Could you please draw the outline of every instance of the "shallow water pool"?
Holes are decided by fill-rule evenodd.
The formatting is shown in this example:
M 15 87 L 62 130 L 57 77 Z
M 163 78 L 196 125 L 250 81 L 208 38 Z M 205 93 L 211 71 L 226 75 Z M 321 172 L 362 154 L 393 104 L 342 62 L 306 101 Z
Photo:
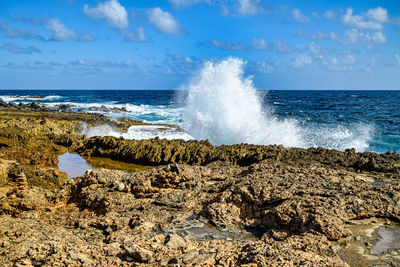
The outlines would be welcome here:
M 108 169 L 121 170 L 131 172 L 136 172 L 145 170 L 155 167 L 122 162 L 114 160 L 108 158 L 96 157 L 83 157 L 78 154 L 67 152 L 57 158 L 59 159 L 58 168 L 62 171 L 68 173 L 68 179 L 75 177 L 81 176 L 85 174 L 86 170 L 91 169 L 105 168 Z

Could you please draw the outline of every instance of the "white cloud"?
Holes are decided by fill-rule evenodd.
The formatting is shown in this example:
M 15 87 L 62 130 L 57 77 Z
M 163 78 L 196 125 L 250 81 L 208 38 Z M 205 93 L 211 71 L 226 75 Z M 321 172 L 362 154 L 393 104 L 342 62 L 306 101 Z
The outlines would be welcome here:
M 144 42 L 148 40 L 148 39 L 145 34 L 144 30 L 142 27 L 138 27 L 135 31 L 127 31 L 123 33 L 123 37 L 124 36 L 126 40 L 134 42 Z
M 111 0 L 103 3 L 99 3 L 95 8 L 91 8 L 86 4 L 83 9 L 83 13 L 92 18 L 100 18 L 105 19 L 107 23 L 111 26 L 119 29 L 123 29 L 129 27 L 128 14 L 125 8 L 116 0 Z
M 400 55 L 399 54 L 395 54 L 394 57 L 395 63 L 400 66 Z
M 311 42 L 308 46 L 309 51 L 313 54 L 316 55 L 316 56 L 321 54 L 321 48 L 318 44 L 317 46 L 314 42 Z
M 46 27 L 46 28 L 52 32 L 52 39 L 59 41 L 76 40 L 77 36 L 74 30 L 70 29 L 69 29 L 64 25 L 60 23 L 59 19 L 55 18 L 56 19 L 51 19 L 47 22 Z
M 355 57 L 350 55 L 351 56 L 345 56 L 340 59 L 336 57 L 327 58 L 323 55 L 319 55 L 315 57 L 318 61 L 320 63 L 320 67 L 326 70 L 330 71 L 339 72 L 343 72 L 352 71 L 353 69 L 352 65 L 355 64 Z
M 293 17 L 297 22 L 302 23 L 309 23 L 310 21 L 310 19 L 308 17 L 301 13 L 302 12 L 298 9 L 295 9 L 292 11 Z
M 342 62 L 345 64 L 355 64 L 356 62 L 356 58 L 354 54 L 347 54 L 343 56 Z
M 263 38 L 257 39 L 259 38 L 254 38 L 253 41 L 253 48 L 256 50 L 267 50 L 269 49 L 269 45 Z
M 366 32 L 362 32 L 356 29 L 351 29 L 346 31 L 345 31 L 342 38 L 341 38 L 337 40 L 344 44 L 349 44 L 353 45 L 358 44 L 363 44 L 367 46 L 372 46 L 376 44 L 381 44 L 385 43 L 387 39 L 385 35 L 381 32 L 376 32 L 372 33 Z
M 72 68 L 76 67 L 80 67 L 101 68 L 108 68 L 112 67 L 121 68 L 129 68 L 134 67 L 136 66 L 132 60 L 126 60 L 119 63 L 118 62 L 104 61 L 100 61 L 81 59 L 77 59 L 77 60 L 69 62 L 67 65 Z
M 137 68 L 137 65 L 133 61 L 129 59 L 121 62 L 100 61 L 81 59 L 76 60 L 64 63 L 53 62 L 33 61 L 28 61 L 23 64 L 17 64 L 9 62 L 9 63 L 3 66 L 3 67 L 15 69 L 45 70 L 61 70 L 84 71 L 103 71 L 112 68 L 119 68 L 123 69 L 132 68 Z
M 320 18 L 320 15 L 316 12 L 312 12 L 312 16 L 316 18 Z
M 367 66 L 365 66 L 361 69 L 364 70 L 366 72 L 372 72 L 373 68 L 377 67 L 376 66 L 376 59 L 374 58 L 372 58 Z
M 337 13 L 333 10 L 326 10 L 324 14 L 325 17 L 329 19 L 333 19 L 337 17 Z
M 349 29 L 341 34 L 333 32 L 328 33 L 324 33 L 318 30 L 314 35 L 302 30 L 297 31 L 297 36 L 301 36 L 311 40 L 333 40 L 346 45 L 364 45 L 368 47 L 372 47 L 372 46 L 385 43 L 387 41 L 387 37 L 383 33 L 379 31 L 375 32 L 364 32 L 357 29 Z
M 60 22 L 58 18 L 54 18 L 47 21 L 46 25 L 46 29 L 52 32 L 52 40 L 57 41 L 65 41 L 74 40 L 78 41 L 87 42 L 94 41 L 94 39 L 91 35 L 85 34 L 77 35 L 73 29 L 70 29 Z
M 369 19 L 383 23 L 387 22 L 388 20 L 388 14 L 387 9 L 385 9 L 381 7 L 376 7 L 378 8 L 370 9 L 368 10 L 366 14 L 366 15 Z
M 258 13 L 261 9 L 259 6 L 260 0 L 238 0 L 239 4 L 238 9 L 238 13 L 244 15 L 254 15 Z
M 216 40 L 214 39 L 209 41 L 208 43 L 212 46 L 221 50 L 232 51 L 265 51 L 270 49 L 270 45 L 262 38 L 258 39 L 259 38 L 253 38 L 253 40 L 252 44 L 244 44 L 240 42 L 233 41 L 227 40 Z
M 40 36 L 39 36 L 37 32 L 33 30 L 26 31 L 21 29 L 12 27 L 7 24 L 6 23 L 6 22 L 0 19 L 0 32 L 2 32 L 6 37 L 11 38 L 18 38 L 31 39 L 29 38 L 35 39 L 44 40 L 44 38 Z
M 40 51 L 38 48 L 31 46 L 22 47 L 18 45 L 8 42 L 9 43 L 5 43 L 1 48 L 3 50 L 16 54 L 28 54 L 41 53 L 41 49 Z
M 380 7 L 376 7 L 378 8 L 369 9 L 367 12 L 360 15 L 353 15 L 353 8 L 347 8 L 345 15 L 342 16 L 342 21 L 345 25 L 363 30 L 367 29 L 374 30 L 381 30 L 383 27 L 383 23 L 388 22 L 388 14 L 387 9 Z
M 354 69 L 350 66 L 346 65 L 340 63 L 337 58 L 334 57 L 323 61 L 322 63 L 324 67 L 328 70 L 338 72 L 344 72 L 351 71 Z
M 160 31 L 167 34 L 173 34 L 175 35 L 182 34 L 186 33 L 185 29 L 178 23 L 170 13 L 163 11 L 158 7 L 148 10 L 147 14 L 149 21 Z
M 294 62 L 292 62 L 292 67 L 299 69 L 308 65 L 312 63 L 312 61 L 311 57 L 307 55 L 301 54 L 296 57 Z
M 213 39 L 215 40 L 210 40 L 210 44 L 216 48 L 221 49 L 219 50 L 234 51 L 242 51 L 249 50 L 249 47 L 246 46 L 241 43 L 227 40 L 225 41 L 217 40 Z
M 84 42 L 90 42 L 95 40 L 91 35 L 87 34 L 83 34 L 79 35 L 77 40 Z
M 276 41 L 274 43 L 274 47 L 277 52 L 282 53 L 287 53 L 293 51 L 293 47 L 289 44 L 284 42 Z
M 173 8 L 177 8 L 190 6 L 201 2 L 205 2 L 209 4 L 211 3 L 211 0 L 169 0 L 169 1 Z

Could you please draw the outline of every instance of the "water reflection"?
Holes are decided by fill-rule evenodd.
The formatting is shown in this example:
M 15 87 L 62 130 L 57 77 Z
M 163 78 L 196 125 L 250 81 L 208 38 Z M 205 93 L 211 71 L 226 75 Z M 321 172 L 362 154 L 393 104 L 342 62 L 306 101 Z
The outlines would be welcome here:
M 132 172 L 136 172 L 146 170 L 154 167 L 152 166 L 147 166 L 130 163 L 121 162 L 106 158 L 98 157 L 82 157 L 78 154 L 68 152 L 58 157 L 59 161 L 58 166 L 60 170 L 68 174 L 68 179 L 84 175 L 87 169 L 92 169 L 101 168 L 121 170 Z

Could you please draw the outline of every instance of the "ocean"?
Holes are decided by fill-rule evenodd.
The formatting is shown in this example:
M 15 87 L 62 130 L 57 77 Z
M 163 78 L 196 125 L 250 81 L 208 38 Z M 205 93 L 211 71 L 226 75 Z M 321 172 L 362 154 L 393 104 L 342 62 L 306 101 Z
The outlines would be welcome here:
M 343 150 L 354 147 L 357 151 L 382 152 L 400 150 L 400 91 L 280 91 L 276 90 L 264 91 L 250 89 L 246 91 L 242 88 L 235 90 L 203 91 L 189 86 L 188 90 L 41 90 L 0 90 L 0 96 L 4 101 L 21 102 L 37 102 L 52 106 L 63 104 L 73 105 L 72 110 L 101 113 L 113 118 L 124 117 L 155 124 L 179 125 L 179 128 L 160 125 L 135 127 L 122 135 L 124 138 L 138 139 L 157 137 L 170 139 L 179 138 L 186 139 L 207 139 L 216 145 L 240 143 L 244 142 L 258 144 L 279 144 L 296 147 L 322 147 Z M 94 129 L 82 129 L 84 133 L 91 135 L 121 135 L 107 126 Z

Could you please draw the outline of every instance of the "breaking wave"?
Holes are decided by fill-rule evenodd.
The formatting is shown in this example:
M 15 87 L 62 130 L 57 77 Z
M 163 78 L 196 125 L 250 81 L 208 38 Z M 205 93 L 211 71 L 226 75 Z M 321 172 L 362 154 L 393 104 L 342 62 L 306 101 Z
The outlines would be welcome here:
M 279 118 L 268 105 L 263 102 L 253 83 L 252 77 L 244 77 L 244 69 L 245 62 L 239 59 L 230 57 L 219 62 L 207 62 L 204 66 L 188 85 L 188 92 L 184 117 L 185 122 L 183 126 L 188 133 L 196 139 L 207 139 L 215 145 L 244 143 L 259 144 L 281 144 L 287 147 L 315 147 L 319 146 L 341 150 L 354 147 L 358 151 L 363 151 L 367 149 L 373 133 L 373 127 L 368 125 L 338 126 L 331 127 L 321 126 L 307 126 L 295 118 Z

